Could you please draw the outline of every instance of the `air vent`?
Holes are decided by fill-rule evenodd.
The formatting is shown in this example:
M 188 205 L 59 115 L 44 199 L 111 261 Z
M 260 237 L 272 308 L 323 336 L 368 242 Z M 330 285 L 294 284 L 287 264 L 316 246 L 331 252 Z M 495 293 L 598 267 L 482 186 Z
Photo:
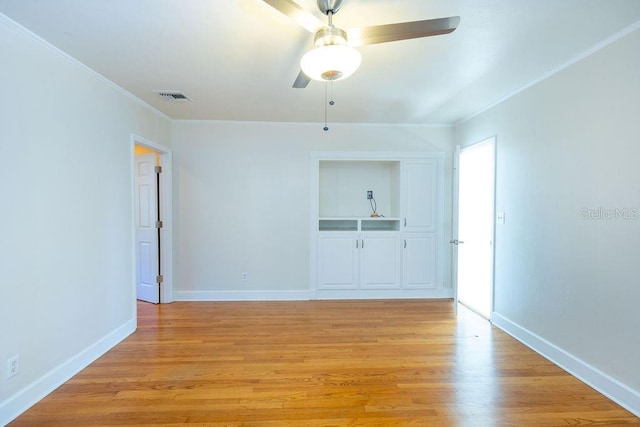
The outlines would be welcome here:
M 180 91 L 164 90 L 155 90 L 157 91 L 153 91 L 158 94 L 161 98 L 171 101 L 183 102 L 190 101 L 190 98 Z

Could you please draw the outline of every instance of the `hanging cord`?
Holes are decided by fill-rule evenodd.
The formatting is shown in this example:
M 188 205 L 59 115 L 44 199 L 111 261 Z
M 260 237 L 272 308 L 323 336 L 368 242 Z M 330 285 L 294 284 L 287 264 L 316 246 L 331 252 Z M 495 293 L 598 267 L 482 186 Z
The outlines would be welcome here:
M 329 81 L 330 87 L 330 96 L 329 105 L 333 106 L 335 104 L 334 100 L 333 91 L 333 80 L 331 80 Z
M 333 106 L 335 103 L 333 99 L 333 80 L 328 80 L 330 81 L 325 81 L 325 98 L 324 107 L 325 105 L 324 112 L 324 126 L 323 130 L 327 131 L 329 130 L 327 122 L 328 122 L 328 109 L 327 105 Z M 330 99 L 328 93 L 330 90 Z
M 372 195 L 370 199 L 369 199 L 372 212 L 370 216 L 371 217 L 373 218 L 378 217 L 382 218 L 385 217 L 384 215 L 380 214 L 377 213 L 377 203 L 374 197 Z
M 323 130 L 326 131 L 330 130 L 329 129 L 327 125 L 327 118 L 328 114 L 327 110 L 328 88 L 328 82 L 329 81 L 325 82 L 325 91 L 324 110 L 324 126 Z

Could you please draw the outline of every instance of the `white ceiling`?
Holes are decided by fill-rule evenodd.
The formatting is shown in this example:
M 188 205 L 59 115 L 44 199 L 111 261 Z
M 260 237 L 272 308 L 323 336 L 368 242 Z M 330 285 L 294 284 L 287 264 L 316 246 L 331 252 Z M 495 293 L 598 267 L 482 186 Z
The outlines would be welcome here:
M 298 122 L 323 122 L 325 85 L 314 81 L 305 89 L 292 89 L 292 84 L 299 70 L 298 60 L 312 45 L 312 35 L 291 20 L 260 0 L 0 0 L 0 12 L 172 118 L 179 119 Z M 345 29 L 357 27 L 458 15 L 462 19 L 457 31 L 447 35 L 360 47 L 363 59 L 360 69 L 351 77 L 333 85 L 334 106 L 329 108 L 330 122 L 372 123 L 451 124 L 464 119 L 556 68 L 577 57 L 618 32 L 640 21 L 640 0 L 345 0 L 343 8 L 334 18 L 334 24 Z M 153 90 L 179 90 L 187 94 L 193 101 L 177 103 L 161 99 Z M 299 5 L 323 19 L 313 0 L 298 0 Z

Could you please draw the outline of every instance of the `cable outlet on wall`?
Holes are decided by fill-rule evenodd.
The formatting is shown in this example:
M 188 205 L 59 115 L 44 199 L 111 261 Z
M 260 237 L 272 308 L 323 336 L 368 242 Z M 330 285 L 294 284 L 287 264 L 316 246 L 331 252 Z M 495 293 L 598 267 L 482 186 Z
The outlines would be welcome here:
M 11 378 L 19 373 L 19 354 L 8 359 L 7 366 L 7 378 Z
M 368 192 L 367 190 L 367 199 L 369 200 L 373 199 L 373 191 L 369 190 Z
M 248 281 L 248 273 L 246 272 L 242 272 L 241 276 L 241 280 L 244 281 Z

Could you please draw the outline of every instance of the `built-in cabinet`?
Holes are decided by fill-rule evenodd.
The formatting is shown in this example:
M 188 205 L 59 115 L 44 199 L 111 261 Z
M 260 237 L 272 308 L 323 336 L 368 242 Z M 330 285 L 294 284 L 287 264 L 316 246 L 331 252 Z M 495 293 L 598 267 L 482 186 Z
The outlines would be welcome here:
M 423 159 L 421 160 L 408 160 L 403 162 L 402 167 L 403 177 L 401 191 L 403 219 L 403 232 L 422 232 L 433 233 L 437 232 L 439 177 L 439 162 L 435 159 Z
M 319 250 L 318 288 L 323 289 L 397 289 L 401 286 L 400 239 L 395 233 L 352 233 L 330 232 L 321 234 L 318 238 Z
M 404 285 L 406 289 L 432 289 L 436 287 L 435 275 L 436 271 L 436 237 L 427 233 L 406 233 L 403 238 L 403 244 L 404 248 L 403 255 L 403 259 Z
M 443 214 L 443 155 L 428 153 L 336 153 L 314 152 L 311 157 L 311 286 L 317 298 L 382 298 L 437 297 L 447 296 L 442 288 Z M 367 191 L 373 191 L 373 200 L 367 200 Z

